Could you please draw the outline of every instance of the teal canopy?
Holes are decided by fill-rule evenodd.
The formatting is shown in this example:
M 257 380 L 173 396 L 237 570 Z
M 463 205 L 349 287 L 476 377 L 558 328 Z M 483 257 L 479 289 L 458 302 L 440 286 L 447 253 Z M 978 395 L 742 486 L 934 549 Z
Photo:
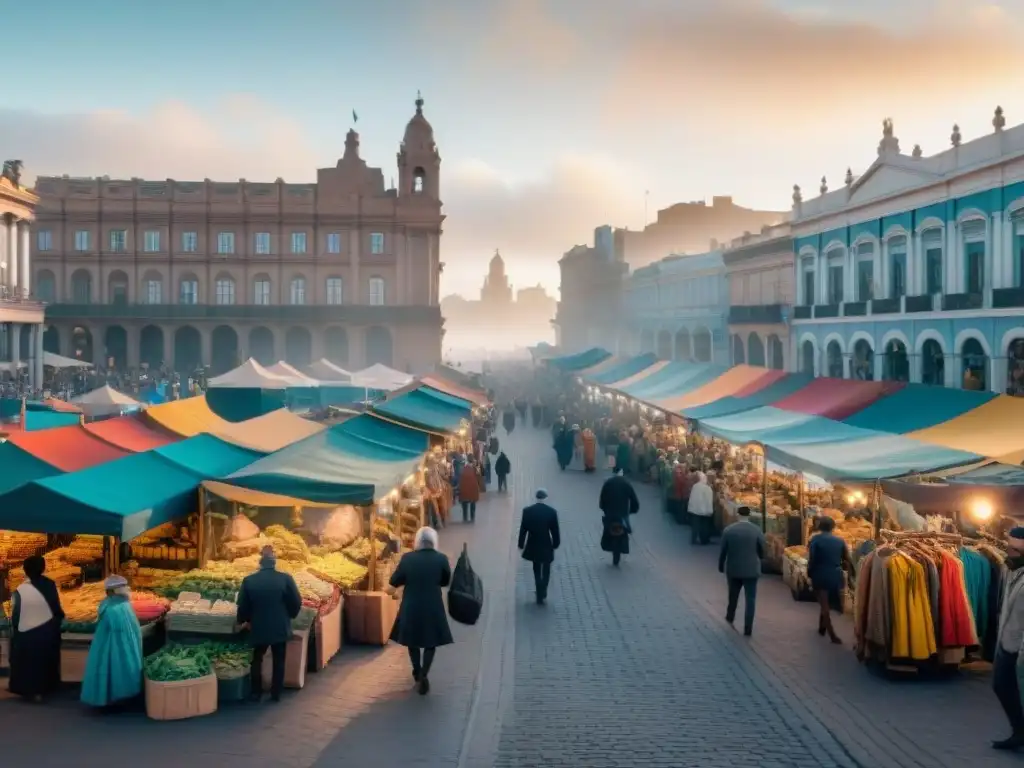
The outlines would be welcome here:
M 128 540 L 154 527 L 185 516 L 194 506 L 197 488 L 203 480 L 234 471 L 258 458 L 262 454 L 225 443 L 209 435 L 200 435 L 169 446 L 132 455 L 79 471 L 33 480 L 0 496 L 0 527 L 27 532 L 108 535 Z
M 252 419 L 286 406 L 286 389 L 271 389 L 228 387 L 221 388 L 211 387 L 206 393 L 207 403 L 213 412 L 227 421 L 236 423 Z
M 565 356 L 550 358 L 547 362 L 551 365 L 556 367 L 566 372 L 580 371 L 598 364 L 611 357 L 611 353 L 599 347 L 595 347 L 582 352 Z
M 654 402 L 658 400 L 682 395 L 695 390 L 719 377 L 726 369 L 720 366 L 708 364 L 695 364 L 671 362 L 652 374 L 620 389 L 624 393 L 636 399 L 646 402 Z
M 10 442 L 2 442 L 0 446 L 0 494 L 3 494 L 23 484 L 34 480 L 61 474 L 61 470 L 33 456 L 18 446 Z
M 700 421 L 744 412 L 770 405 L 797 392 L 808 384 L 814 378 L 806 374 L 788 374 L 765 388 L 745 397 L 728 396 L 700 406 L 685 409 L 681 412 L 688 418 Z
M 415 428 L 437 433 L 457 433 L 461 421 L 471 419 L 472 404 L 468 401 L 453 396 L 427 386 L 421 386 L 378 404 L 372 407 L 373 412 Z
M 632 377 L 650 367 L 659 360 L 653 353 L 646 353 L 623 361 L 593 375 L 585 376 L 586 380 L 601 385 L 608 385 Z
M 994 392 L 983 392 L 917 384 L 908 384 L 903 388 L 880 399 L 843 420 L 849 425 L 896 434 L 905 434 L 946 422 L 986 403 L 997 396 Z
M 33 410 L 26 408 L 25 422 L 22 426 L 25 431 L 35 431 L 79 424 L 81 420 L 81 414 L 75 413 L 41 410 Z
M 221 482 L 243 488 L 323 504 L 370 504 L 399 485 L 416 470 L 423 455 L 428 450 L 428 436 L 423 432 L 380 420 L 367 413 L 332 427 L 262 459 L 224 478 Z

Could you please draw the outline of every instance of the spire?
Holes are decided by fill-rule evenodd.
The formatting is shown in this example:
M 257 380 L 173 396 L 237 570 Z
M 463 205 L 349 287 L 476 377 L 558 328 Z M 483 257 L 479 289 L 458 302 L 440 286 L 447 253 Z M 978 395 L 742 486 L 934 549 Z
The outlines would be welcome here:
M 423 107 L 425 103 L 420 90 L 417 90 L 417 97 L 415 101 L 416 111 L 416 115 L 423 116 Z
M 360 144 L 359 135 L 354 129 L 350 129 L 346 134 L 345 149 L 343 160 L 355 160 L 359 159 L 359 146 Z

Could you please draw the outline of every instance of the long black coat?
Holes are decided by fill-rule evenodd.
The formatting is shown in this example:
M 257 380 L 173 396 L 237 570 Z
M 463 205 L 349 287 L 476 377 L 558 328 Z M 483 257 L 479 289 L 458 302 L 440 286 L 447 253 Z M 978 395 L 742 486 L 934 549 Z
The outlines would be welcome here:
M 534 562 L 553 562 L 555 550 L 560 547 L 560 531 L 557 513 L 554 508 L 542 502 L 538 502 L 523 509 L 518 539 L 518 546 L 522 551 L 522 558 Z
M 603 513 L 602 525 L 603 527 L 600 545 L 603 551 L 624 554 L 629 554 L 629 534 L 630 528 L 629 517 L 639 511 L 639 503 L 636 493 L 629 481 L 620 475 L 616 475 L 606 480 L 602 487 L 599 500 L 599 507 Z M 612 530 L 620 527 L 626 531 L 612 536 Z
M 403 598 L 389 639 L 407 647 L 418 648 L 433 648 L 453 643 L 441 589 L 447 587 L 451 579 L 451 568 L 448 559 L 444 554 L 431 549 L 422 549 L 404 554 L 390 580 L 391 587 L 404 587 Z
M 271 645 L 286 642 L 292 638 L 291 620 L 297 617 L 302 607 L 301 597 L 293 577 L 289 574 L 280 572 L 273 568 L 262 569 L 244 578 L 239 592 L 237 614 L 237 622 L 250 624 L 249 641 L 252 646 Z
M 498 458 L 494 466 L 495 473 L 500 477 L 506 476 L 510 473 L 511 467 L 510 461 L 504 453 L 501 453 Z

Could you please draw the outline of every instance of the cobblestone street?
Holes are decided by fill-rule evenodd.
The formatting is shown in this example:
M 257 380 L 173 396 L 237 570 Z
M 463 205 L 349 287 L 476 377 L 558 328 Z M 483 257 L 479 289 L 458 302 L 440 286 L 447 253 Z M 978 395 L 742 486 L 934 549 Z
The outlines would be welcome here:
M 1019 764 L 1017 758 L 992 752 L 987 744 L 1007 728 L 985 675 L 965 672 L 945 681 L 889 681 L 870 673 L 853 658 L 849 621 L 838 623 L 846 644 L 835 647 L 816 636 L 815 606 L 794 602 L 778 577 L 762 579 L 754 638 L 744 638 L 723 622 L 725 586 L 716 569 L 717 547 L 691 548 L 688 533 L 662 514 L 653 488 L 640 486 L 641 510 L 634 524 L 633 551 L 617 570 L 599 549 L 598 489 L 606 475 L 558 471 L 546 431 L 520 427 L 509 437 L 499 436 L 513 463 L 510 495 L 486 494 L 472 526 L 456 522 L 441 533 L 443 546 L 454 558 L 465 540 L 488 593 L 484 616 L 476 627 L 453 626 L 457 644 L 439 651 L 429 697 L 414 694 L 404 648 L 346 648 L 327 670 L 311 676 L 304 691 L 288 694 L 280 705 L 228 707 L 208 719 L 156 724 L 140 714 L 100 717 L 84 712 L 71 695 L 43 707 L 0 701 L 5 764 L 101 766 L 129 755 L 154 767 L 189 765 L 232 766 L 451 766 L 461 768 L 560 766 L 702 766 L 809 766 L 856 768 L 994 768 Z M 563 545 L 556 558 L 548 604 L 538 607 L 533 601 L 531 572 L 513 547 L 518 514 L 538 486 L 546 488 L 561 517 Z

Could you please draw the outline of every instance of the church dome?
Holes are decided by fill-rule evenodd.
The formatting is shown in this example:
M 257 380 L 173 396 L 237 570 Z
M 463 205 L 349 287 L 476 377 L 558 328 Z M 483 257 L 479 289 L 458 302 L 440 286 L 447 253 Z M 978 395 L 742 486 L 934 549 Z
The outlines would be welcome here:
M 404 144 L 410 148 L 428 148 L 433 146 L 433 128 L 423 113 L 424 100 L 418 92 L 416 102 L 416 112 L 407 124 L 404 136 Z
M 504 261 L 498 250 L 496 250 L 489 264 L 489 271 L 496 274 L 504 274 Z

